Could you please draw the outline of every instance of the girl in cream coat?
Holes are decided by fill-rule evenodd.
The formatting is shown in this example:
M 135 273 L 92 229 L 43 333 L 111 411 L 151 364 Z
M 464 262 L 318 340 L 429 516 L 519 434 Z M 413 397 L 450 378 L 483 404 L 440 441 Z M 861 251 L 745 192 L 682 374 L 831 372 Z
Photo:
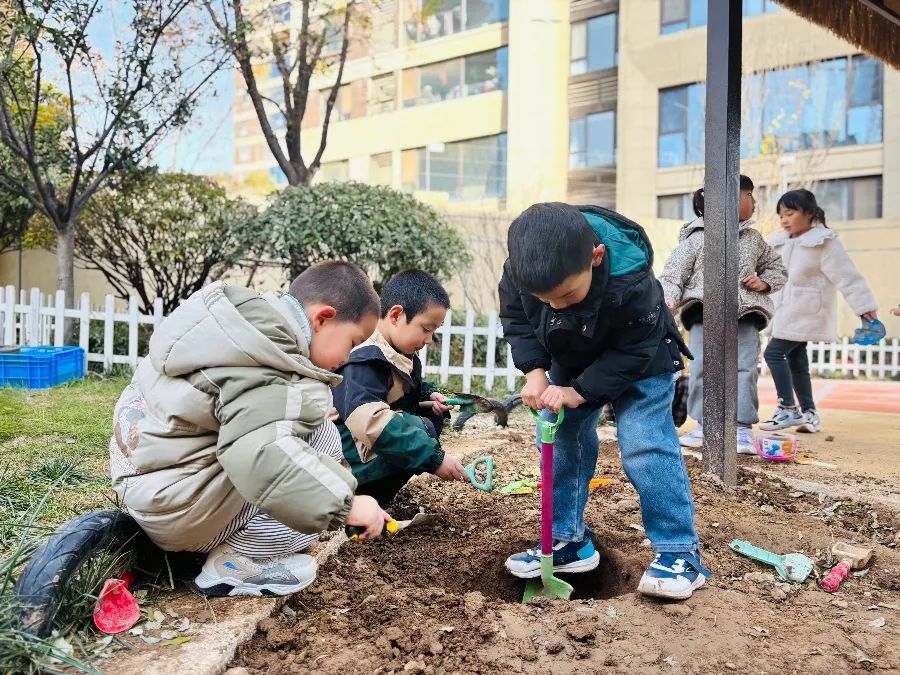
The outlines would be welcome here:
M 779 404 L 771 419 L 761 425 L 763 430 L 777 430 L 796 426 L 798 431 L 811 433 L 819 430 L 820 422 L 813 398 L 806 346 L 809 341 L 833 341 L 837 339 L 837 290 L 841 291 L 850 306 L 857 315 L 871 319 L 877 318 L 877 305 L 873 294 L 838 239 L 837 233 L 826 226 L 824 213 L 809 190 L 800 189 L 787 192 L 778 200 L 777 209 L 783 230 L 770 239 L 770 244 L 782 256 L 788 271 L 788 281 L 782 291 L 774 296 L 776 310 L 772 325 L 772 339 L 764 354 L 776 387 Z M 799 407 L 794 401 L 796 391 Z

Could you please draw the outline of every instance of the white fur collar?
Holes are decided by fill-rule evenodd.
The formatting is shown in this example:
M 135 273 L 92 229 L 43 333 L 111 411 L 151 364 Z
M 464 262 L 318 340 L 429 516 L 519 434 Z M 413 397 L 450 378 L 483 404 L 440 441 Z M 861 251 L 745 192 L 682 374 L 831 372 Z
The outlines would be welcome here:
M 834 230 L 826 227 L 821 223 L 816 221 L 812 228 L 799 237 L 796 241 L 801 245 L 807 247 L 814 247 L 822 245 L 827 241 L 838 237 L 838 233 Z M 769 241 L 770 245 L 775 246 L 779 246 L 788 242 L 789 238 L 786 232 L 782 231 L 772 236 Z

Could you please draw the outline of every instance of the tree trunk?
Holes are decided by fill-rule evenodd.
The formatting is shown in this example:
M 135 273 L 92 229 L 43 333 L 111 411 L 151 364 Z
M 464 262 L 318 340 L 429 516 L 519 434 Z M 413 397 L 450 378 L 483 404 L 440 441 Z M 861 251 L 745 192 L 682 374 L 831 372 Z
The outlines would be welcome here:
M 57 231 L 57 244 L 56 248 L 57 260 L 57 289 L 65 292 L 65 308 L 74 308 L 74 258 L 75 236 L 75 223 L 69 222 L 65 230 Z M 73 344 L 74 335 L 73 331 L 74 323 L 71 319 L 66 319 L 64 332 L 65 336 L 64 340 L 66 344 Z

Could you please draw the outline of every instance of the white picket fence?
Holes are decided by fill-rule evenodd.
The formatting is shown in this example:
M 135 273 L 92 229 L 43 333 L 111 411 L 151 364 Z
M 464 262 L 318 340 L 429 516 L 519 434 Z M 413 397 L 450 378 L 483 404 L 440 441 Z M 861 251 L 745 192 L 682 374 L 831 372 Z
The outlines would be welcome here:
M 78 320 L 78 344 L 85 352 L 86 363 L 101 363 L 105 371 L 115 364 L 125 364 L 135 368 L 143 355 L 138 352 L 138 330 L 140 325 L 158 326 L 163 318 L 163 304 L 161 298 L 155 301 L 153 315 L 140 314 L 136 297 L 131 298 L 126 312 L 116 311 L 116 298 L 112 295 L 105 295 L 103 307 L 92 307 L 89 294 L 82 293 L 78 308 L 66 308 L 64 292 L 60 290 L 53 294 L 45 294 L 34 287 L 28 294 L 23 290 L 18 293 L 12 285 L 0 289 L 0 343 L 7 345 L 37 346 L 42 345 L 63 346 L 65 341 L 64 327 L 66 319 Z M 127 352 L 123 354 L 114 353 L 114 332 L 116 323 L 126 323 L 128 327 L 128 341 Z M 100 322 L 103 326 L 103 351 L 98 353 L 89 351 L 90 326 L 92 322 Z
M 141 325 L 157 326 L 163 320 L 162 301 L 157 298 L 152 315 L 140 314 L 136 298 L 132 297 L 125 312 L 116 311 L 116 298 L 106 294 L 102 307 L 92 307 L 89 294 L 82 294 L 78 308 L 64 308 L 64 293 L 45 294 L 36 289 L 17 293 L 13 286 L 0 288 L 0 345 L 63 345 L 65 337 L 63 327 L 66 319 L 78 319 L 78 344 L 85 350 L 87 363 L 100 363 L 106 370 L 116 363 L 136 367 L 143 356 L 138 349 L 138 332 Z M 436 331 L 438 339 L 434 345 L 424 348 L 420 354 L 426 374 L 437 375 L 441 383 L 447 383 L 451 376 L 461 376 L 462 391 L 470 391 L 475 378 L 488 391 L 500 381 L 509 392 L 515 390 L 522 373 L 514 367 L 509 346 L 504 341 L 499 345 L 501 358 L 497 358 L 498 342 L 503 340 L 502 327 L 495 311 L 489 314 L 486 325 L 477 325 L 474 312 L 468 311 L 463 325 L 454 325 L 449 311 L 443 326 Z M 900 377 L 900 341 L 896 338 L 871 346 L 853 345 L 845 338 L 837 343 L 813 343 L 808 346 L 811 373 L 815 376 L 864 376 L 872 380 Z M 103 352 L 89 352 L 89 335 L 92 322 L 100 322 L 103 327 Z M 117 323 L 126 323 L 128 328 L 127 352 L 114 352 L 114 331 Z M 452 336 L 462 336 L 462 360 L 452 343 Z M 429 364 L 429 353 L 438 349 L 439 361 Z M 479 344 L 477 351 L 486 355 L 476 363 L 476 340 Z M 760 360 L 761 373 L 766 371 L 765 361 Z

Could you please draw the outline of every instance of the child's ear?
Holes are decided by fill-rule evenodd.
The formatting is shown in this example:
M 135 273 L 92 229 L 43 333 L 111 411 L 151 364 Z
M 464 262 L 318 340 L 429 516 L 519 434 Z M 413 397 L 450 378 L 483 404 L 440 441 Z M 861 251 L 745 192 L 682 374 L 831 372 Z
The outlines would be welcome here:
M 604 244 L 600 244 L 593 248 L 592 263 L 592 267 L 597 267 L 601 264 L 606 248 Z
M 318 308 L 312 315 L 310 319 L 312 326 L 314 332 L 318 332 L 326 323 L 336 318 L 336 312 L 335 308 L 327 305 L 325 305 Z
M 386 316 L 390 319 L 392 323 L 396 324 L 399 320 L 401 315 L 405 312 L 401 305 L 393 305 L 388 311 Z

